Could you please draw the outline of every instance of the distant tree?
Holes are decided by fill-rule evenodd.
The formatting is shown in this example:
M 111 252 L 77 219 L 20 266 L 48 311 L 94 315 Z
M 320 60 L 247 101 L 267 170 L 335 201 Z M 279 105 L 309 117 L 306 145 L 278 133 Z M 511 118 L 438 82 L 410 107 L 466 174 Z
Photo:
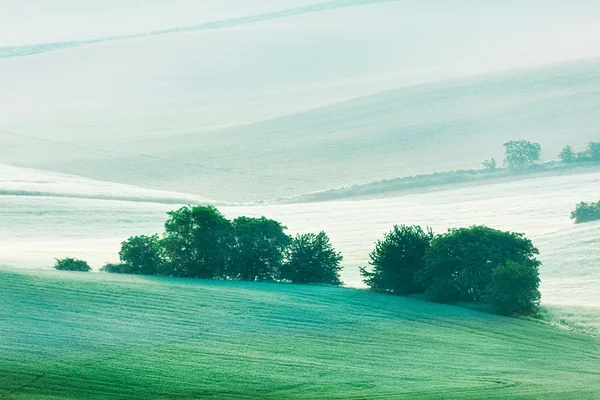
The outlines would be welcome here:
M 384 239 L 376 242 L 375 248 L 370 254 L 370 263 L 372 271 L 361 268 L 364 283 L 374 289 L 392 292 L 398 294 L 406 294 L 423 292 L 423 287 L 414 282 L 414 275 L 424 268 L 424 256 L 433 238 L 433 232 L 428 227 L 425 231 L 419 226 L 402 226 L 394 226 L 393 230 L 384 235 Z
M 529 268 L 537 269 L 540 264 L 535 257 L 539 253 L 530 240 L 525 238 L 523 234 L 501 231 L 482 226 L 474 226 L 469 228 L 452 229 L 448 233 L 434 237 L 425 255 L 425 268 L 415 276 L 417 282 L 425 287 L 426 298 L 440 302 L 468 301 L 473 302 L 480 302 L 491 280 L 494 268 L 500 265 L 506 265 L 510 260 Z
M 540 159 L 541 153 L 541 144 L 523 140 L 513 140 L 505 143 L 504 144 L 506 156 L 505 161 L 506 165 L 511 169 L 517 170 L 521 170 L 526 168 Z
M 509 260 L 505 265 L 497 266 L 494 270 L 492 274 L 491 280 L 486 289 L 483 301 L 491 306 L 493 312 L 503 315 L 509 316 L 522 315 L 531 315 L 537 310 L 541 297 L 539 289 L 540 280 L 538 269 L 534 268 L 530 265 L 523 265 Z
M 286 227 L 276 221 L 264 217 L 260 218 L 239 217 L 232 222 L 234 238 L 231 249 L 231 258 L 227 274 L 230 278 L 248 281 L 264 281 L 276 279 L 283 264 L 285 252 L 292 239 L 284 232 Z
M 122 243 L 119 254 L 121 262 L 120 267 L 106 272 L 116 272 L 118 269 L 122 273 L 145 275 L 156 275 L 160 273 L 163 262 L 161 255 L 161 249 L 160 240 L 158 235 L 146 236 L 143 235 L 131 237 Z
M 337 285 L 342 285 L 339 273 L 342 268 L 340 265 L 342 258 L 341 254 L 335 251 L 326 233 L 321 231 L 318 235 L 311 233 L 298 235 L 290 242 L 288 259 L 282 267 L 280 279 L 286 281 L 303 284 L 318 283 Z
M 207 279 L 222 278 L 226 275 L 226 268 L 232 242 L 232 224 L 213 206 L 185 206 L 178 210 L 169 212 L 169 218 L 165 225 L 165 236 L 161 242 L 165 259 L 165 274 L 171 276 L 201 278 Z
M 131 274 L 131 266 L 127 264 L 106 263 L 105 265 L 100 268 L 100 272 L 110 273 L 121 274 Z
M 493 158 L 491 158 L 491 159 L 483 161 L 482 164 L 483 167 L 486 171 L 491 172 L 495 172 L 497 168 L 497 161 Z
M 73 258 L 64 258 L 62 259 L 56 259 L 56 262 L 54 266 L 55 270 L 66 271 L 70 271 L 87 272 L 91 271 L 91 268 L 86 261 L 81 260 Z
M 577 156 L 573 151 L 572 147 L 569 144 L 569 146 L 564 147 L 560 154 L 560 158 L 563 163 L 572 163 L 576 161 L 577 160 Z
M 590 160 L 596 162 L 600 162 L 600 142 L 589 142 L 587 150 L 587 154 Z
M 592 202 L 588 203 L 582 202 L 576 205 L 576 209 L 571 213 L 571 218 L 577 223 L 582 223 L 600 220 L 600 201 L 596 203 Z

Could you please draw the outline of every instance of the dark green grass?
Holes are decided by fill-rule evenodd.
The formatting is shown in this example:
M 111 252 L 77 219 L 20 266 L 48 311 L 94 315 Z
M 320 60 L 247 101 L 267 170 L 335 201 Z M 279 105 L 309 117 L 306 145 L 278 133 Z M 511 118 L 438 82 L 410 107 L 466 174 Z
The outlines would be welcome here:
M 497 317 L 470 310 L 348 289 L 321 287 L 110 276 L 98 274 L 0 271 L 0 399 L 62 399 L 317 398 L 498 399 L 600 399 L 600 340 L 550 327 L 542 323 Z

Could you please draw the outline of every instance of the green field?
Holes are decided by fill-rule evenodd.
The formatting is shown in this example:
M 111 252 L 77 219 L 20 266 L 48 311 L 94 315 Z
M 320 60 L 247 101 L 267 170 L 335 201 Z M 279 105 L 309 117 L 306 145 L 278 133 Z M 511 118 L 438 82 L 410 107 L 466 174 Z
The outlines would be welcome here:
M 502 318 L 455 307 L 350 289 L 324 287 L 166 279 L 36 271 L 25 272 L 0 271 L 0 397 L 4 399 L 71 399 L 302 398 L 370 398 L 451 399 L 493 398 L 600 399 L 600 339 L 556 329 L 539 322 Z

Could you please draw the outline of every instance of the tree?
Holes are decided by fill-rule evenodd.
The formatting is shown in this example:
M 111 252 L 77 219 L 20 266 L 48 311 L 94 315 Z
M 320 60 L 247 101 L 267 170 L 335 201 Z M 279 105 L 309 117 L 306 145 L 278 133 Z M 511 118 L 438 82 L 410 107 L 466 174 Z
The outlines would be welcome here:
M 505 163 L 510 169 L 521 170 L 526 168 L 540 159 L 541 151 L 541 144 L 523 140 L 513 140 L 504 143 L 506 157 L 505 159 Z
M 207 279 L 220 278 L 226 276 L 226 269 L 232 241 L 232 224 L 213 206 L 185 206 L 178 210 L 169 212 L 170 217 L 165 224 L 165 237 L 161 242 L 164 253 L 165 263 L 165 274 L 171 276 L 201 278 Z
M 596 162 L 600 162 L 600 142 L 589 142 L 587 150 L 587 154 L 590 160 Z
M 318 235 L 311 233 L 298 235 L 290 242 L 288 259 L 282 267 L 280 279 L 294 283 L 308 284 L 309 283 L 320 283 L 336 285 L 342 285 L 339 274 L 342 268 L 340 265 L 342 258 L 341 254 L 335 251 L 326 233 L 321 231 Z
M 530 240 L 525 238 L 523 234 L 499 231 L 485 226 L 474 226 L 469 228 L 452 229 L 448 233 L 436 236 L 432 241 L 430 247 L 425 253 L 425 268 L 415 276 L 416 280 L 425 287 L 425 294 L 429 299 L 440 302 L 468 301 L 473 302 L 480 302 L 491 280 L 494 268 L 500 265 L 506 265 L 510 260 L 526 267 L 537 269 L 540 263 L 535 257 L 539 253 Z
M 56 259 L 56 262 L 54 266 L 55 270 L 66 271 L 70 271 L 87 272 L 91 271 L 91 267 L 89 266 L 87 262 L 79 259 L 71 258 L 65 258 L 61 259 Z
M 120 268 L 110 268 L 114 271 L 106 271 L 109 272 L 115 272 L 119 269 L 123 273 L 145 275 L 156 275 L 160 272 L 163 261 L 161 255 L 161 249 L 159 235 L 146 236 L 142 235 L 132 237 L 121 243 L 121 249 L 119 253 L 121 264 Z
M 560 158 L 563 163 L 572 163 L 576 161 L 577 160 L 577 156 L 573 151 L 572 147 L 569 144 L 569 146 L 564 147 L 560 154 Z
M 258 218 L 238 217 L 232 223 L 234 235 L 230 263 L 227 274 L 230 278 L 251 281 L 258 281 L 275 280 L 283 264 L 286 249 L 292 239 L 284 232 L 287 228 L 278 222 L 264 217 Z
M 402 226 L 394 226 L 393 230 L 384 235 L 384 239 L 376 242 L 375 248 L 370 254 L 370 263 L 373 272 L 368 272 L 365 268 L 361 268 L 361 275 L 365 278 L 364 283 L 374 289 L 388 291 L 398 294 L 406 294 L 423 292 L 423 287 L 415 283 L 414 278 L 415 274 L 424 268 L 424 256 L 433 238 L 433 232 L 428 227 L 425 231 L 419 226 Z
M 501 265 L 495 268 L 492 274 L 491 280 L 486 290 L 483 301 L 491 306 L 493 312 L 508 316 L 533 314 L 538 308 L 541 297 L 539 290 L 540 279 L 538 269 L 534 268 L 530 265 L 523 265 L 509 260 L 505 265 Z
M 575 210 L 571 214 L 571 219 L 575 220 L 575 223 L 582 223 L 600 220 L 600 201 L 596 203 L 592 202 L 588 203 L 584 202 L 578 203 Z
M 483 161 L 482 164 L 483 168 L 488 172 L 492 173 L 496 171 L 497 167 L 497 161 L 493 158 L 491 158 L 491 159 Z

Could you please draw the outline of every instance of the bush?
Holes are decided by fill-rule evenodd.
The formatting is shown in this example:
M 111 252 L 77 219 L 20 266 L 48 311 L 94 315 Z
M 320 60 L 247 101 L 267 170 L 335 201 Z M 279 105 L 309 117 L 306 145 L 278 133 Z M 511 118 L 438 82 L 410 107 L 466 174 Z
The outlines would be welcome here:
M 495 268 L 483 299 L 485 303 L 489 304 L 494 312 L 499 314 L 508 316 L 521 315 L 532 315 L 538 308 L 541 296 L 539 289 L 540 280 L 538 270 L 530 265 L 524 265 L 510 261 L 505 264 Z
M 157 275 L 161 269 L 163 262 L 161 255 L 161 247 L 158 235 L 146 236 L 142 235 L 129 238 L 121 244 L 121 249 L 119 253 L 121 264 L 118 264 L 118 268 L 115 266 L 112 271 L 105 271 L 108 272 L 145 275 Z
M 100 268 L 100 272 L 110 273 L 123 274 L 132 274 L 131 270 L 131 266 L 126 264 L 120 264 L 108 263 L 106 264 Z
M 425 252 L 430 246 L 433 235 L 432 231 L 428 227 L 425 231 L 419 226 L 402 226 L 395 226 L 391 232 L 385 234 L 383 240 L 377 241 L 375 248 L 370 255 L 370 264 L 373 272 L 368 272 L 365 268 L 361 268 L 361 275 L 365 278 L 364 283 L 374 289 L 392 292 L 398 294 L 406 294 L 423 292 L 423 287 L 414 282 L 414 275 L 423 269 Z
M 288 259 L 281 268 L 280 279 L 288 282 L 304 284 L 317 283 L 336 285 L 342 285 L 339 274 L 342 268 L 340 265 L 342 258 L 341 254 L 335 251 L 328 237 L 324 231 L 317 234 L 299 234 L 290 243 Z
M 55 270 L 66 271 L 70 271 L 87 272 L 91 271 L 91 268 L 86 261 L 81 260 L 73 258 L 64 258 L 62 259 L 56 259 L 56 262 L 54 266 Z
M 571 218 L 577 223 L 582 223 L 600 220 L 600 201 L 596 203 L 592 202 L 590 203 L 582 202 L 576 205 L 576 209 L 571 213 Z
M 541 153 L 541 144 L 523 140 L 513 140 L 508 142 L 504 143 L 506 157 L 505 159 L 505 163 L 510 169 L 519 170 L 525 169 L 540 159 Z
M 233 233 L 234 239 L 231 251 L 230 263 L 227 268 L 228 278 L 249 281 L 262 281 L 275 280 L 283 264 L 285 253 L 291 239 L 285 232 L 286 227 L 277 221 L 268 219 L 264 217 L 258 218 L 239 217 L 233 221 Z
M 526 239 L 522 234 L 501 231 L 482 226 L 476 226 L 468 228 L 452 229 L 448 233 L 434 237 L 425 255 L 425 266 L 415 277 L 417 283 L 421 284 L 425 289 L 426 297 L 433 301 L 444 302 L 464 301 L 475 302 L 481 302 L 486 290 L 492 279 L 494 268 L 500 265 L 505 265 L 510 261 L 518 263 L 528 268 L 537 269 L 540 264 L 534 257 L 539 253 L 530 240 Z

